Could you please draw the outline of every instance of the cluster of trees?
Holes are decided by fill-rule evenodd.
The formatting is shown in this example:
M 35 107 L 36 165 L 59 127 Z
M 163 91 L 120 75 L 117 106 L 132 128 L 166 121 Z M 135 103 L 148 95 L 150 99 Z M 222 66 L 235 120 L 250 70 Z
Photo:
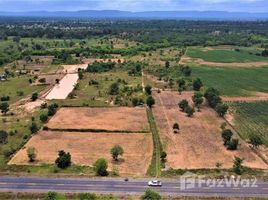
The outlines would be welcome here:
M 233 132 L 229 129 L 223 129 L 222 132 L 222 136 L 224 143 L 224 144 L 228 150 L 237 150 L 238 144 L 239 144 L 239 140 L 238 139 L 234 139 L 232 138 L 233 136 Z
M 229 108 L 227 104 L 222 103 L 222 99 L 221 99 L 219 91 L 213 88 L 208 88 L 205 93 L 204 96 L 206 99 L 210 107 L 212 107 L 217 112 L 219 116 L 223 117 L 227 112 Z
M 113 62 L 95 62 L 93 63 L 88 65 L 87 69 L 85 70 L 88 72 L 92 73 L 96 73 L 107 72 L 115 68 L 115 63 Z
M 180 100 L 179 104 L 178 104 L 181 110 L 182 111 L 186 113 L 188 117 L 192 117 L 195 111 L 195 109 L 189 105 L 189 102 L 185 99 L 181 101 Z

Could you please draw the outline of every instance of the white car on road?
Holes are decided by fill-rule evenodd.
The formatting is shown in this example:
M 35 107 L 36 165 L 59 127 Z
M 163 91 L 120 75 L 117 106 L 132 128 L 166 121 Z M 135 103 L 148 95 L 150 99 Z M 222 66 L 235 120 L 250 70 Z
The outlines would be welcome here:
M 155 187 L 161 187 L 162 185 L 161 181 L 157 180 L 152 180 L 148 182 L 148 186 Z

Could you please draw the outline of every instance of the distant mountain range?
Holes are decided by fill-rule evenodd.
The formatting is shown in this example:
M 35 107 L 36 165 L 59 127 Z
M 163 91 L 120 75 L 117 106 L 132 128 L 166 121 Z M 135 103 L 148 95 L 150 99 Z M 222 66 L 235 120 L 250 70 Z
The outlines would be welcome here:
M 174 19 L 197 20 L 268 20 L 268 13 L 259 13 L 237 12 L 213 11 L 156 11 L 138 12 L 134 12 L 114 10 L 82 10 L 80 11 L 57 11 L 53 12 L 45 11 L 21 12 L 0 12 L 0 16 L 35 17 L 64 17 L 87 18 L 133 18 L 154 19 Z

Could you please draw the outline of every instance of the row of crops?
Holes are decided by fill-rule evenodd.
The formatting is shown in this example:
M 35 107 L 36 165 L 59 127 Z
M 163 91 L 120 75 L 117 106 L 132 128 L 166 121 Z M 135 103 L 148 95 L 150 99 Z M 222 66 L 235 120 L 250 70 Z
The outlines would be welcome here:
M 248 139 L 250 135 L 255 134 L 259 135 L 262 139 L 265 145 L 268 147 L 268 102 L 257 102 L 253 103 L 235 103 L 234 106 L 236 111 L 235 118 L 235 126 L 236 130 L 240 133 L 243 138 L 247 140 Z

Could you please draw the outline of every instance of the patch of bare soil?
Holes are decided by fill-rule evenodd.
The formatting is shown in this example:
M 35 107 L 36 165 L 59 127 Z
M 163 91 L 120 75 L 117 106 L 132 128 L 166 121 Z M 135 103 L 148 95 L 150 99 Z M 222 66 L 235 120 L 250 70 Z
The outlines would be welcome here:
M 60 74 L 61 73 L 57 74 L 52 74 L 42 75 L 38 76 L 38 78 L 34 84 L 39 85 L 45 84 L 52 85 L 56 84 L 56 81 L 57 79 L 61 80 L 64 76 L 64 74 Z M 42 82 L 42 79 L 45 79 L 45 82 Z
M 145 174 L 150 164 L 153 151 L 153 146 L 151 133 L 81 133 L 77 132 L 73 133 L 65 132 L 41 132 L 31 138 L 27 144 L 13 157 L 9 163 L 11 165 L 31 165 L 33 164 L 38 165 L 46 163 L 53 165 L 58 155 L 58 151 L 63 150 L 70 153 L 72 157 L 72 164 L 91 166 L 98 158 L 105 158 L 109 163 L 109 170 L 112 170 L 114 165 L 118 170 L 121 175 L 130 175 L 141 176 Z M 125 152 L 117 164 L 111 158 L 110 150 L 115 145 L 121 145 Z M 28 163 L 27 150 L 30 147 L 34 147 L 37 151 L 37 161 L 34 163 Z
M 104 130 L 115 131 L 119 130 L 126 131 L 138 132 L 143 131 L 149 131 L 149 125 L 147 119 L 146 109 L 142 107 L 131 108 L 127 107 L 108 107 L 106 108 L 61 108 L 53 118 L 48 122 L 48 127 L 54 129 L 89 129 Z
M 214 110 L 204 105 L 200 112 L 196 112 L 192 118 L 187 117 L 186 114 L 179 110 L 178 103 L 183 99 L 187 99 L 190 103 L 193 92 L 185 92 L 181 95 L 177 92 L 167 91 L 163 91 L 160 93 L 153 92 L 156 100 L 156 104 L 153 111 L 160 133 L 161 140 L 168 156 L 167 159 L 167 166 L 176 169 L 190 169 L 211 168 L 215 168 L 216 163 L 219 162 L 223 164 L 222 168 L 231 168 L 233 164 L 234 156 L 245 158 L 245 165 L 254 168 L 267 169 L 267 165 L 251 150 L 245 142 L 240 139 L 240 144 L 238 151 L 229 151 L 224 147 L 222 139 L 220 126 L 225 120 L 217 116 Z M 172 128 L 173 124 L 178 122 L 181 130 L 178 134 L 174 134 Z M 237 134 L 235 137 L 239 138 Z
M 63 65 L 63 69 L 64 67 L 63 72 L 66 73 L 77 73 L 79 69 L 86 69 L 88 66 L 88 64 L 77 64 L 75 65 Z

